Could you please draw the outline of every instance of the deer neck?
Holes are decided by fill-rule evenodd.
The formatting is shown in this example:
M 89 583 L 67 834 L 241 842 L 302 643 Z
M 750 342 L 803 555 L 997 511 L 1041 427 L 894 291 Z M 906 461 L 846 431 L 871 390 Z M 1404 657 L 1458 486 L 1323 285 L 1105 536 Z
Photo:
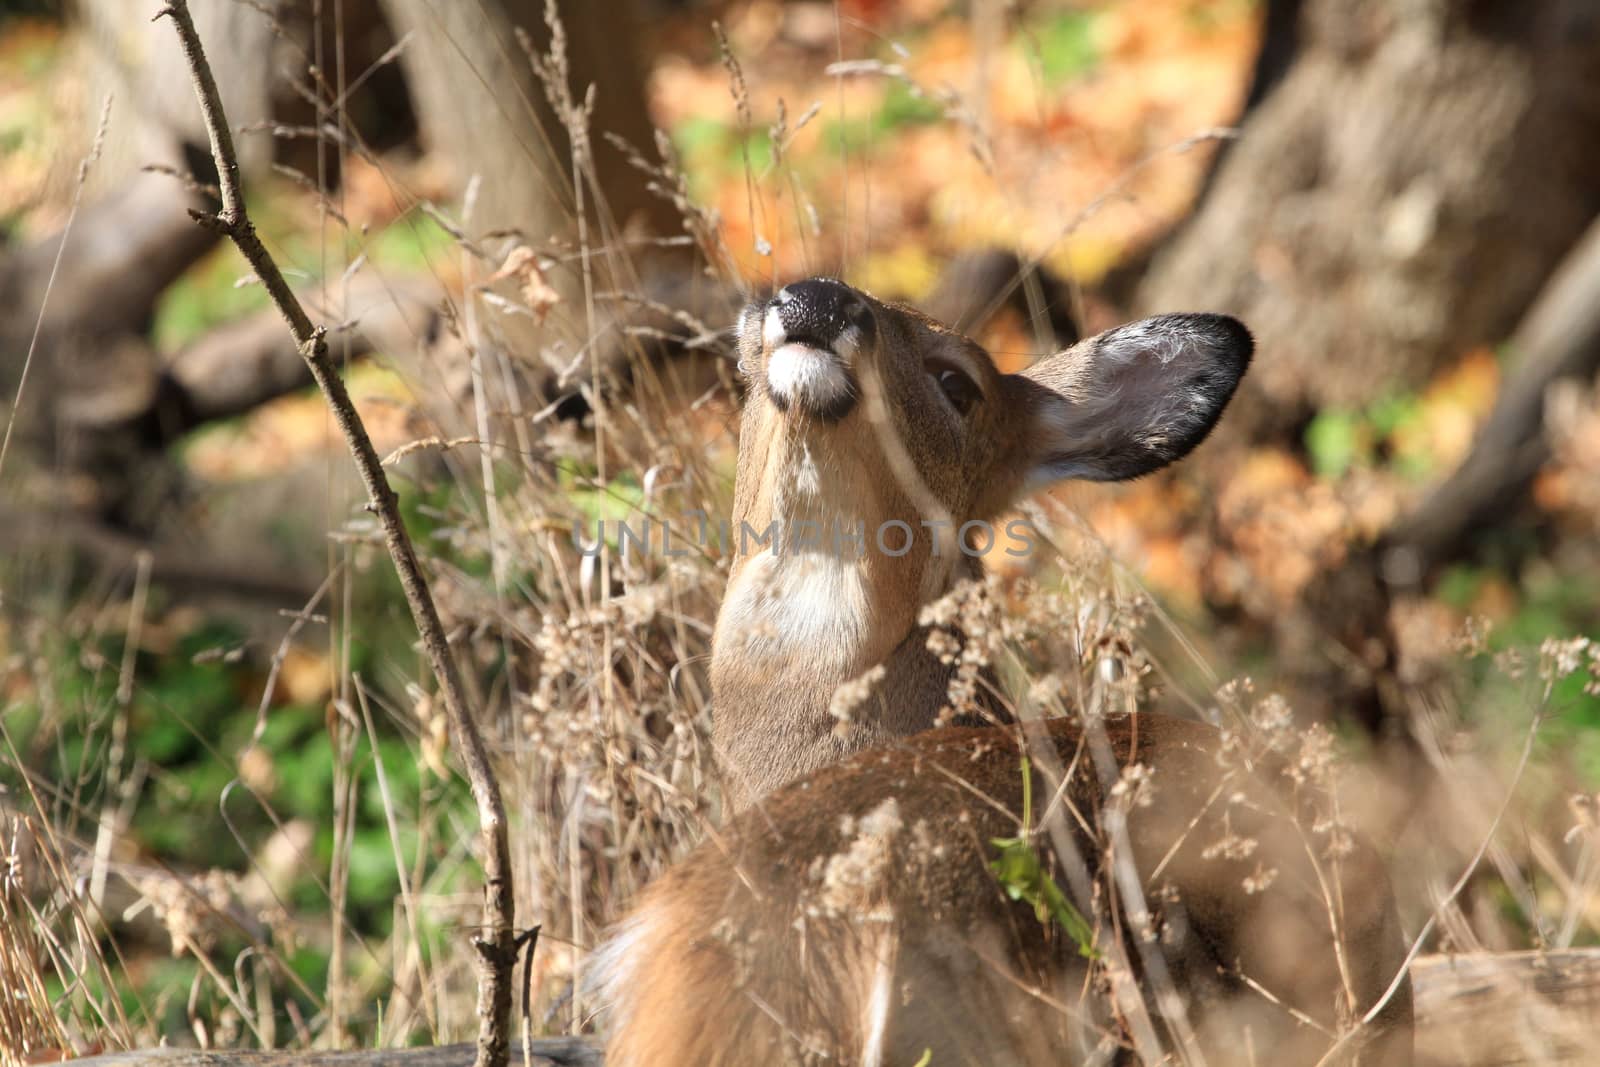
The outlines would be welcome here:
M 915 514 L 874 464 L 872 451 L 838 433 L 802 426 L 780 433 L 773 414 L 753 418 L 747 411 L 730 533 L 734 561 L 713 641 L 712 666 L 714 741 L 729 773 L 728 792 L 740 802 L 886 738 L 928 728 L 938 711 L 949 672 L 928 652 L 916 622 L 921 605 L 945 591 L 967 571 L 964 558 L 929 556 L 927 531 L 920 529 L 911 550 L 900 556 L 879 549 L 878 532 L 886 522 Z M 845 722 L 832 712 L 836 690 L 882 664 L 884 676 Z M 899 549 L 902 533 L 889 531 L 889 547 Z

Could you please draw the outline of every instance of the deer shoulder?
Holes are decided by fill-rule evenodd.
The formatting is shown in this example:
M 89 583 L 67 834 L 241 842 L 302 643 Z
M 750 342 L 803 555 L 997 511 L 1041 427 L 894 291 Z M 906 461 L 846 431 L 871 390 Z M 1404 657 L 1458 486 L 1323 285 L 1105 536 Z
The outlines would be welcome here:
M 1031 1064 L 1113 1062 L 1126 1050 L 1188 1062 L 1315 1062 L 1333 1047 L 1365 1062 L 1410 1062 L 1410 1005 L 1400 934 L 1382 865 L 1360 839 L 1330 850 L 1316 840 L 1306 800 L 1268 756 L 1231 747 L 1209 726 L 1149 715 L 1017 725 L 992 708 L 994 726 L 937 726 L 953 667 L 929 651 L 919 612 L 979 569 L 963 538 L 1029 492 L 1062 479 L 1131 479 L 1182 457 L 1210 432 L 1251 359 L 1251 336 L 1235 319 L 1208 314 L 1160 315 L 1089 338 L 1019 374 L 1001 374 L 981 346 L 906 307 L 889 305 L 831 279 L 810 279 L 746 309 L 739 320 L 741 366 L 748 379 L 735 495 L 733 565 L 713 641 L 714 736 L 731 805 L 747 809 L 650 889 L 598 956 L 610 1008 L 608 1065 L 804 1062 Z M 1130 766 L 1146 770 L 1149 787 L 1136 804 L 1119 784 Z M 834 696 L 848 682 L 865 689 L 843 720 Z

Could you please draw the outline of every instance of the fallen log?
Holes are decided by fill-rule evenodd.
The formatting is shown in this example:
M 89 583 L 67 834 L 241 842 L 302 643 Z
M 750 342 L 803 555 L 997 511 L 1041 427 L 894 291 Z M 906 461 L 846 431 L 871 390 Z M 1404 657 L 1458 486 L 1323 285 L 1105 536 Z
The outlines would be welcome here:
M 1416 1019 L 1416 1062 L 1419 1067 L 1505 1067 L 1594 1063 L 1600 1046 L 1600 948 L 1557 951 L 1420 957 L 1412 966 Z M 473 1045 L 331 1053 L 279 1052 L 207 1052 L 171 1049 L 114 1053 L 77 1061 L 84 1067 L 322 1067 L 468 1067 L 473 1059 Z M 600 1067 L 603 1059 L 596 1038 L 539 1038 L 532 1043 L 533 1063 L 539 1067 Z M 520 1062 L 520 1050 L 513 1046 L 512 1063 Z
M 1416 1016 L 1416 1061 L 1420 1067 L 1497 1067 L 1516 1065 L 1594 1064 L 1600 1055 L 1600 948 L 1554 952 L 1525 952 L 1421 957 L 1411 966 Z
M 292 1064 L 298 1067 L 471 1067 L 475 1057 L 475 1045 L 467 1043 L 446 1046 L 337 1052 L 206 1051 L 187 1049 L 137 1050 L 100 1055 L 76 1061 L 81 1067 L 288 1067 Z M 598 1067 L 603 1061 L 596 1041 L 580 1037 L 539 1038 L 531 1041 L 532 1067 Z M 520 1044 L 513 1041 L 511 1055 L 513 1064 L 523 1063 Z

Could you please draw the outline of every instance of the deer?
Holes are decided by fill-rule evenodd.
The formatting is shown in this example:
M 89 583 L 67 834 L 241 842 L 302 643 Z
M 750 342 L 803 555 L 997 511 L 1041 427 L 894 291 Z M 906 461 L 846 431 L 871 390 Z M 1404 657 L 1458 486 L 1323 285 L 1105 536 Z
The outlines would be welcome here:
M 745 385 L 731 525 L 740 529 L 712 642 L 713 741 L 724 771 L 728 822 L 650 885 L 591 960 L 608 1016 L 607 1067 L 830 1062 L 890 1065 L 1109 1063 L 1410 1063 L 1412 1043 L 1406 948 L 1383 864 L 1372 844 L 1351 833 L 1334 849 L 1315 830 L 1293 757 L 1251 752 L 1213 725 L 1150 713 L 1022 721 L 991 705 L 948 722 L 949 657 L 931 651 L 924 607 L 982 573 L 969 524 L 994 520 L 1030 493 L 1065 480 L 1132 480 L 1186 456 L 1213 428 L 1252 359 L 1253 339 L 1241 322 L 1221 314 L 1162 314 L 1093 335 L 1019 373 L 1002 373 L 982 346 L 907 306 L 883 302 L 835 279 L 797 281 L 743 309 L 735 332 Z M 834 698 L 847 684 L 867 694 L 843 723 Z

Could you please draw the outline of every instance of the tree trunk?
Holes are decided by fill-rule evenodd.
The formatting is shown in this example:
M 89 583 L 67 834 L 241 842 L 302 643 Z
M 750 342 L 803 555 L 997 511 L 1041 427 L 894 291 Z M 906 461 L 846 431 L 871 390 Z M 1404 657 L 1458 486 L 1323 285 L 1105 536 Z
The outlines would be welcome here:
M 78 478 L 68 479 L 59 494 L 103 515 L 121 511 L 132 482 L 140 481 L 136 439 L 158 400 L 162 367 L 144 340 L 156 303 L 166 288 L 214 244 L 216 236 L 195 225 L 187 210 L 209 206 L 204 195 L 169 174 L 145 172 L 151 166 L 214 184 L 204 127 L 172 32 L 150 18 L 156 6 L 133 16 L 125 0 L 78 0 L 74 43 L 85 90 L 81 120 L 69 127 L 53 182 L 62 187 L 77 186 L 81 161 L 94 143 L 104 104 L 109 99 L 99 157 L 84 173 L 80 210 L 69 230 L 12 249 L 0 263 L 0 304 L 10 311 L 0 322 L 0 404 L 16 404 L 19 449 L 57 458 Z M 232 57 L 218 77 L 229 111 L 246 124 L 267 118 L 274 39 L 271 25 L 261 12 L 229 0 L 206 0 L 194 9 L 205 33 Z M 244 139 L 246 169 L 257 170 L 270 159 L 271 140 L 264 136 Z M 100 484 L 101 458 L 116 455 L 119 478 Z M 17 402 L 29 347 L 35 349 L 25 388 Z
M 1362 405 L 1384 389 L 1413 387 L 1471 346 L 1496 343 L 1507 335 L 1560 259 L 1600 210 L 1600 12 L 1590 0 L 1549 0 L 1534 5 L 1461 0 L 1304 0 L 1296 60 L 1248 118 L 1191 223 L 1156 258 L 1136 300 L 1142 311 L 1198 307 L 1235 313 L 1256 331 L 1259 357 L 1225 426 L 1235 434 L 1291 431 L 1316 407 Z
M 572 236 L 575 211 L 571 146 L 564 124 L 557 119 L 516 35 L 520 29 L 538 54 L 551 47 L 542 0 L 491 0 L 469 4 L 446 4 L 431 0 L 382 0 L 398 37 L 411 32 L 404 60 L 425 140 L 446 158 L 462 182 L 479 178 L 475 231 L 518 228 L 532 242 Z M 565 0 L 558 5 L 570 70 L 568 80 L 573 99 L 581 104 L 591 84 L 596 88 L 591 125 L 596 171 L 609 214 L 619 226 L 642 225 L 658 235 L 676 231 L 678 218 L 669 205 L 645 189 L 645 179 L 601 135 L 610 132 L 651 156 L 654 133 L 646 103 L 646 70 L 631 2 L 599 4 Z
M 1598 218 L 1561 264 L 1509 340 L 1514 359 L 1495 406 L 1462 463 L 1368 546 L 1356 546 L 1342 564 L 1319 575 L 1302 593 L 1298 608 L 1272 619 L 1279 658 L 1299 673 L 1298 686 L 1311 708 L 1338 709 L 1377 735 L 1392 733 L 1410 740 L 1405 717 L 1419 687 L 1437 680 L 1418 676 L 1415 664 L 1403 672 L 1391 620 L 1398 598 L 1417 595 L 1442 567 L 1470 558 L 1478 538 L 1501 523 L 1529 514 L 1519 503 L 1552 453 L 1545 420 L 1547 397 L 1562 382 L 1586 387 L 1600 367 L 1600 222 Z
M 76 34 L 91 82 L 87 105 L 97 110 L 103 94 L 114 94 L 119 121 L 113 125 L 106 159 L 90 191 L 113 187 L 121 176 L 153 163 L 183 168 L 209 157 L 188 161 L 176 155 L 185 144 L 204 150 L 208 140 L 179 48 L 166 21 L 151 21 L 160 3 L 129 4 L 128 0 L 75 0 Z M 271 117 L 272 79 L 281 44 L 263 10 L 231 0 L 198 0 L 191 5 L 199 33 L 227 60 L 216 72 L 220 92 L 237 128 L 257 124 Z M 247 172 L 259 170 L 272 157 L 272 136 L 264 132 L 240 139 L 241 164 Z M 93 133 L 93 116 L 88 116 L 88 133 Z
M 518 36 L 520 30 L 536 55 L 548 54 L 551 42 L 543 0 L 476 0 L 470 3 L 444 3 L 437 0 L 382 0 L 397 36 L 410 35 L 403 58 L 424 141 L 453 168 L 459 187 L 477 189 L 465 227 L 473 239 L 514 231 L 526 245 L 559 261 L 546 276 L 561 298 L 542 325 L 522 316 L 495 316 L 511 349 L 526 357 L 556 339 L 575 345 L 590 337 L 579 247 L 578 195 L 584 199 L 587 245 L 594 250 L 592 288 L 603 293 L 633 277 L 623 234 L 669 236 L 683 228 L 673 206 L 647 190 L 647 181 L 605 137 L 608 133 L 622 138 L 648 158 L 654 158 L 654 132 L 646 105 L 646 72 L 631 1 L 604 3 L 563 0 L 557 5 L 565 37 L 566 81 L 574 102 L 580 106 L 593 85 L 593 111 L 588 120 L 587 150 L 592 156 L 592 172 L 575 191 L 575 175 L 580 173 L 565 121 L 557 116 Z M 506 281 L 502 293 L 515 298 L 515 280 Z M 505 249 L 490 242 L 489 250 L 502 256 Z
M 70 234 L 56 234 L 14 249 L 0 264 L 0 292 L 10 313 L 0 325 L 0 386 L 12 393 L 34 325 L 44 311 L 41 345 L 47 356 L 61 333 L 104 337 L 143 329 L 159 296 L 216 238 L 190 221 L 185 209 L 204 205 L 169 175 L 144 173 L 146 167 L 166 168 L 213 183 L 203 126 L 172 33 L 145 14 L 132 18 L 125 0 L 79 0 L 75 58 L 85 83 L 82 115 L 67 128 L 50 183 L 63 189 L 77 184 L 80 163 L 94 144 L 103 102 L 110 101 L 98 160 L 84 173 L 83 206 Z M 260 12 L 228 0 L 207 0 L 194 8 L 203 33 L 225 45 L 234 59 L 218 77 L 226 106 L 245 123 L 266 119 L 273 38 L 270 25 Z M 258 169 L 270 155 L 269 138 L 245 138 L 247 169 Z M 60 266 L 46 307 L 45 294 L 59 252 Z

